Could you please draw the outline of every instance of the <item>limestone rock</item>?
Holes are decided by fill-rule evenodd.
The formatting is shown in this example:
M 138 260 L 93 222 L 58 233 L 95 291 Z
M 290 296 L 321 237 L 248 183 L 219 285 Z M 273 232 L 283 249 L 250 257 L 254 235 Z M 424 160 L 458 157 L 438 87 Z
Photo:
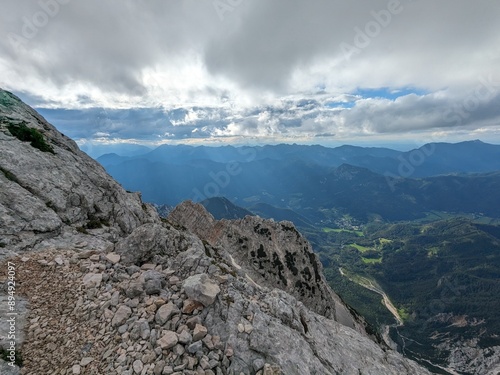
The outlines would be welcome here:
M 138 265 L 155 260 L 161 262 L 164 258 L 177 256 L 181 249 L 187 249 L 193 246 L 198 246 L 201 250 L 203 247 L 201 241 L 190 234 L 184 233 L 173 228 L 168 229 L 159 224 L 150 223 L 139 227 L 132 232 L 128 237 L 121 240 L 115 245 L 115 252 L 121 255 L 123 264 L 134 264 Z
M 196 325 L 193 331 L 193 341 L 198 341 L 202 339 L 206 336 L 208 331 L 206 327 L 199 324 L 196 324 Z
M 166 304 L 161 306 L 156 313 L 155 317 L 155 321 L 160 325 L 164 325 L 172 316 L 173 315 L 179 313 L 180 311 L 176 305 L 174 305 L 171 301 Z
M 133 363 L 133 369 L 135 374 L 141 374 L 142 370 L 143 370 L 144 366 L 141 360 L 135 360 Z
M 129 306 L 124 305 L 120 305 L 115 313 L 111 323 L 114 326 L 120 326 L 125 323 L 132 313 L 132 311 Z
M 89 273 L 85 275 L 83 279 L 83 285 L 84 285 L 89 288 L 95 287 L 100 285 L 102 281 L 102 274 L 90 273 Z
M 115 264 L 119 262 L 120 260 L 120 255 L 115 253 L 109 253 L 106 255 L 106 259 L 113 264 Z
M 81 232 L 100 227 L 112 237 L 116 238 L 129 234 L 137 227 L 148 222 L 159 222 L 159 218 L 151 206 L 143 205 L 138 194 L 127 193 L 120 185 L 111 178 L 99 164 L 79 149 L 76 143 L 59 132 L 35 111 L 20 101 L 15 95 L 0 89 L 0 186 L 0 236 L 11 252 L 29 249 L 47 239 L 56 239 L 68 233 L 76 233 L 74 228 L 81 228 Z M 43 152 L 28 142 L 24 142 L 12 135 L 8 127 L 28 127 L 39 133 L 54 152 Z M 4 257 L 7 252 L 1 249 L 0 258 Z
M 211 305 L 215 300 L 220 291 L 218 284 L 212 280 L 210 278 L 207 274 L 198 274 L 192 276 L 188 278 L 184 281 L 183 287 L 188 297 L 193 300 L 201 303 L 205 306 Z
M 91 363 L 94 359 L 95 358 L 89 357 L 84 357 L 80 362 L 80 366 L 84 367 Z
M 171 331 L 166 331 L 163 335 L 157 342 L 158 345 L 163 349 L 169 349 L 175 346 L 178 342 L 178 336 L 175 332 Z

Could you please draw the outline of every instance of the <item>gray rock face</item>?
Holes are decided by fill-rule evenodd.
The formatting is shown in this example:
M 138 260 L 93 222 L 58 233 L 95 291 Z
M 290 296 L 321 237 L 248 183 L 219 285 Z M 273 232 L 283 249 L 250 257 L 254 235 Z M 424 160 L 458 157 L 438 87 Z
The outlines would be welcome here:
M 203 245 L 199 239 L 187 233 L 184 233 L 171 227 L 165 227 L 160 224 L 150 223 L 142 226 L 133 231 L 131 235 L 119 241 L 115 246 L 115 252 L 120 254 L 123 262 L 127 264 L 132 264 L 141 265 L 145 263 L 157 261 L 161 259 L 172 257 L 182 251 L 192 247 L 197 247 L 202 250 Z
M 477 337 L 469 340 L 461 342 L 454 341 L 449 343 L 444 343 L 439 346 L 439 348 L 450 352 L 448 359 L 449 367 L 465 373 L 476 374 L 476 375 L 485 374 L 498 375 L 500 372 L 500 346 L 495 346 L 487 348 L 481 348 L 478 344 L 479 340 Z
M 311 311 L 289 294 L 277 289 L 251 296 L 242 284 L 235 283 L 228 287 L 227 292 L 233 302 L 227 305 L 215 304 L 207 309 L 204 319 L 212 334 L 221 335 L 221 340 L 226 341 L 234 351 L 232 367 L 236 373 L 250 373 L 249 364 L 253 364 L 260 360 L 279 365 L 283 374 L 299 375 L 320 374 L 343 374 L 347 375 L 370 374 L 376 375 L 427 374 L 429 373 L 416 364 L 401 357 L 398 353 L 390 351 L 385 352 L 374 342 L 345 326 Z M 239 329 L 239 325 L 249 325 L 251 329 Z
M 331 317 L 345 325 L 363 331 L 362 325 L 351 314 L 337 295 L 331 290 L 322 273 L 322 266 L 307 240 L 299 233 L 291 222 L 277 222 L 249 216 L 239 220 L 224 220 L 216 221 L 206 210 L 202 205 L 186 201 L 175 208 L 168 217 L 169 220 L 187 228 L 214 247 L 226 249 L 230 253 L 231 261 L 241 267 L 246 274 L 258 284 L 271 286 L 284 290 L 297 298 L 316 312 L 327 317 Z
M 152 207 L 141 203 L 139 194 L 128 193 L 106 173 L 100 165 L 80 150 L 74 142 L 60 133 L 41 116 L 13 95 L 0 89 L 0 187 L 0 241 L 2 245 L 0 257 L 8 251 L 31 249 L 45 239 L 58 237 L 66 231 L 74 232 L 76 227 L 93 231 L 89 228 L 104 227 L 99 231 L 108 233 L 104 236 L 113 242 L 118 238 L 131 232 L 137 227 L 147 222 L 158 222 L 158 216 Z M 44 152 L 11 134 L 9 127 L 15 127 L 24 126 L 40 133 L 53 152 Z

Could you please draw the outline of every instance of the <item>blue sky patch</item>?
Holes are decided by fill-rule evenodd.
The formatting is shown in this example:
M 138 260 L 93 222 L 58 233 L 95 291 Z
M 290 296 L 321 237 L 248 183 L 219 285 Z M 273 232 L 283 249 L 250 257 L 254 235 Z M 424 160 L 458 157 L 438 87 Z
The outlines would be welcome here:
M 358 88 L 352 95 L 358 95 L 364 98 L 382 98 L 392 100 L 394 100 L 400 97 L 409 95 L 414 94 L 421 96 L 426 94 L 425 90 L 421 90 L 414 88 L 400 88 L 398 89 L 386 87 L 370 89 L 364 89 Z

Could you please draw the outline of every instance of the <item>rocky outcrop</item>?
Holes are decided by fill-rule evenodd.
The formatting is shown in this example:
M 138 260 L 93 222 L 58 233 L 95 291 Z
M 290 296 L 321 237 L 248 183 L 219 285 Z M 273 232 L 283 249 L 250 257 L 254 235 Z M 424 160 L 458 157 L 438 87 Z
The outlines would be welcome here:
M 215 220 L 211 214 L 201 205 L 187 200 L 175 208 L 168 217 L 169 221 L 185 227 L 215 248 L 225 249 L 230 255 L 232 260 L 239 265 L 247 276 L 259 285 L 267 285 L 278 288 L 289 293 L 317 313 L 329 318 L 333 318 L 345 325 L 363 331 L 363 327 L 358 318 L 353 315 L 337 295 L 331 290 L 322 273 L 322 266 L 307 240 L 299 233 L 291 222 L 277 222 L 254 216 L 247 216 L 243 219 L 233 220 Z
M 156 222 L 160 219 L 149 205 L 142 204 L 138 193 L 128 193 L 108 175 L 100 165 L 80 150 L 72 140 L 60 133 L 41 116 L 10 93 L 0 89 L 0 257 L 8 252 L 37 248 L 57 247 L 57 241 L 46 241 L 57 237 L 61 238 L 81 234 L 76 242 L 97 244 L 93 237 L 98 236 L 101 240 L 99 246 L 105 247 L 131 232 L 137 227 L 147 222 Z M 87 231 L 92 233 L 88 240 L 84 237 Z M 63 238 L 61 248 L 67 246 Z
M 438 346 L 439 350 L 449 353 L 447 359 L 448 367 L 453 369 L 462 373 L 479 375 L 486 374 L 496 375 L 500 374 L 500 346 L 493 346 L 486 348 L 481 348 L 479 345 L 479 338 L 475 338 L 468 340 L 450 340 L 439 345 Z
M 24 365 L 19 369 L 0 359 L 0 372 L 12 374 L 127 374 L 156 375 L 325 374 L 429 374 L 425 370 L 395 352 L 382 348 L 363 333 L 362 327 L 325 283 L 320 264 L 307 243 L 290 223 L 276 223 L 248 217 L 239 221 L 215 221 L 200 207 L 186 202 L 162 222 L 148 205 L 143 205 L 138 194 L 127 193 L 93 161 L 35 112 L 10 93 L 0 91 L 0 282 L 4 285 L 14 276 L 16 285 L 14 310 L 0 310 L 2 321 L 7 313 L 16 312 L 16 350 Z M 7 261 L 15 265 L 15 276 L 8 275 Z M 8 326 L 0 325 L 0 338 L 4 340 Z M 7 288 L 0 288 L 0 296 L 8 296 Z M 6 341 L 0 341 L 4 354 Z
M 194 375 L 285 374 L 289 375 L 332 374 L 414 375 L 429 373 L 396 352 L 382 350 L 376 343 L 352 329 L 313 312 L 289 294 L 279 290 L 250 284 L 244 277 L 227 273 L 204 255 L 198 264 L 192 263 L 193 254 L 188 250 L 178 253 L 169 265 L 146 263 L 141 266 L 124 264 L 112 253 L 73 250 L 63 251 L 52 250 L 33 253 L 11 259 L 17 266 L 18 293 L 25 295 L 30 305 L 26 327 L 26 341 L 20 350 L 23 360 L 22 374 L 157 374 Z M 194 268 L 186 267 L 180 273 L 177 264 L 192 264 Z M 150 290 L 148 282 L 156 280 L 158 288 Z

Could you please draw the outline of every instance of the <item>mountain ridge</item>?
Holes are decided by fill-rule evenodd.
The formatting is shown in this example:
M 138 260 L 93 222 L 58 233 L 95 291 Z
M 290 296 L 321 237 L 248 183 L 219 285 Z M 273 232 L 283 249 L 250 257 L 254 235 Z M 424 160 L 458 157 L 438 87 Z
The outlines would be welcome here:
M 152 207 L 142 203 L 140 194 L 127 192 L 96 163 L 15 96 L 0 89 L 0 221 L 0 262 L 5 263 L 0 269 L 0 300 L 7 301 L 7 260 L 15 264 L 19 293 L 16 297 L 17 331 L 26 330 L 26 337 L 17 336 L 14 351 L 1 341 L 2 350 L 12 354 L 20 365 L 19 354 L 24 354 L 21 368 L 0 358 L 0 371 L 7 374 L 42 374 L 46 373 L 85 374 L 183 373 L 187 375 L 240 374 L 358 374 L 362 372 L 377 374 L 429 374 L 427 370 L 397 353 L 377 344 L 365 334 L 315 312 L 290 294 L 265 282 L 261 286 L 246 277 L 256 271 L 244 262 L 236 263 L 238 248 L 219 241 L 211 245 L 181 225 L 160 219 Z M 44 143 L 51 152 L 39 151 L 32 140 L 17 136 L 21 131 Z M 276 236 L 293 235 L 303 248 L 309 245 L 292 230 L 281 229 Z M 231 229 L 247 232 L 255 228 L 232 223 Z M 265 244 L 281 250 L 280 237 Z M 180 215 L 181 206 L 174 217 L 181 222 L 190 218 Z M 5 337 L 6 325 L 0 324 L 0 336 Z M 277 223 L 260 221 L 262 225 L 283 226 Z M 267 235 L 264 229 L 254 240 Z M 310 249 L 302 249 L 304 255 L 311 254 Z

